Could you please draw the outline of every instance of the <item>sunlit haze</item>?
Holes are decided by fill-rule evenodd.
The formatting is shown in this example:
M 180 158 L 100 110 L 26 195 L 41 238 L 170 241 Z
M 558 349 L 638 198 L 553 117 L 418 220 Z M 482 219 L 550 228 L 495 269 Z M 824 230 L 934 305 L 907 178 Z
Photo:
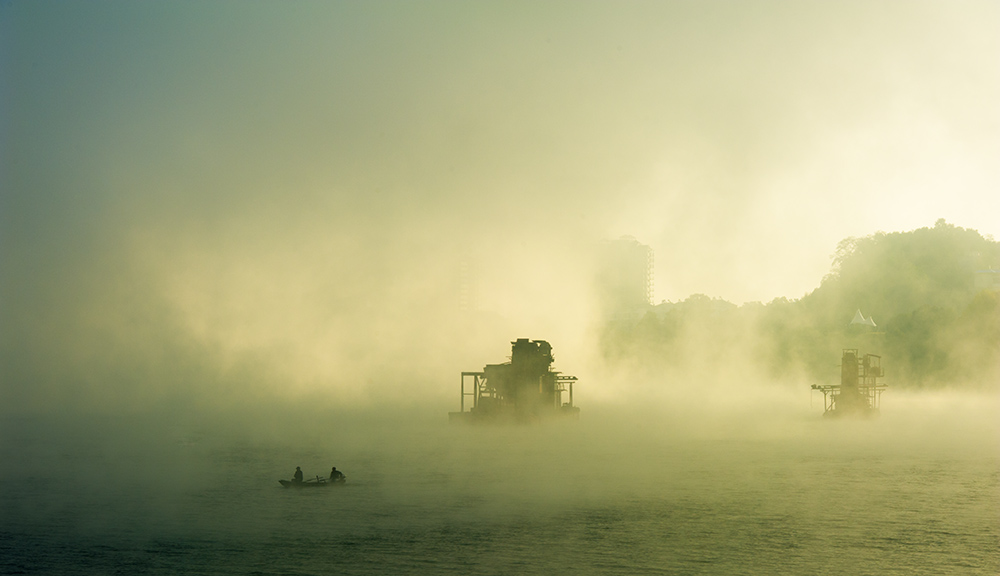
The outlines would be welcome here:
M 1000 8 L 993 2 L 517 3 L 83 3 L 11 2 L 1 8 L 3 46 L 3 272 L 5 343 L 36 378 L 54 379 L 120 360 L 143 373 L 185 364 L 188 375 L 250 363 L 256 378 L 293 376 L 291 388 L 322 389 L 344 375 L 355 395 L 367 394 L 364 377 L 380 365 L 421 355 L 429 377 L 454 366 L 431 358 L 442 346 L 498 353 L 516 336 L 547 337 L 570 360 L 592 318 L 591 261 L 601 241 L 628 235 L 651 247 L 655 256 L 654 303 L 700 293 L 738 303 L 804 296 L 828 273 L 836 243 L 846 237 L 931 226 L 937 219 L 1000 236 L 1000 107 Z M 476 309 L 501 323 L 499 329 L 474 336 L 456 325 L 455 279 L 462 263 L 475 265 Z
M 271 1 L 71 2 L 0 0 L 0 573 L 273 574 L 1000 574 L 1000 158 L 1000 3 L 993 0 L 875 1 Z

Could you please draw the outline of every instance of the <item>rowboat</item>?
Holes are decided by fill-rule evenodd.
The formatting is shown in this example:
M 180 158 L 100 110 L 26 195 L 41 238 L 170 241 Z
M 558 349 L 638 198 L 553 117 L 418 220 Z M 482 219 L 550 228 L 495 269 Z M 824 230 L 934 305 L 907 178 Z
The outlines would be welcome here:
M 344 484 L 346 481 L 346 476 L 336 480 L 328 480 L 330 479 L 316 477 L 315 479 L 310 479 L 305 481 L 283 480 L 279 480 L 279 483 L 286 488 L 318 488 Z

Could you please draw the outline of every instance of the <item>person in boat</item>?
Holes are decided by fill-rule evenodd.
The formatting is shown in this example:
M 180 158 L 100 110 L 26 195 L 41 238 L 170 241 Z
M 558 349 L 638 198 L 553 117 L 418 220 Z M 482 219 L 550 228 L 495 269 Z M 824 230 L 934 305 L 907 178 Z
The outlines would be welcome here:
M 336 469 L 336 467 L 333 467 L 330 474 L 329 479 L 331 481 L 341 481 L 345 479 L 344 474 Z
M 293 477 L 293 481 L 296 482 L 301 483 L 303 480 L 303 474 L 299 466 L 297 466 Z

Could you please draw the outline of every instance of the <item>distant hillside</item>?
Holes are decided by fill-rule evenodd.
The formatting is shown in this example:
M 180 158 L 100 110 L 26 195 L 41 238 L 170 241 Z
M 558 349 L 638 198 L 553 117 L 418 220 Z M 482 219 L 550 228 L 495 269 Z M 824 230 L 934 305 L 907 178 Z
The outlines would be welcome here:
M 997 277 L 990 270 L 1000 270 L 1000 243 L 973 230 L 957 227 L 940 220 L 931 228 L 845 239 L 838 244 L 831 273 L 826 276 L 818 288 L 800 300 L 777 299 L 765 305 L 749 304 L 739 307 L 721 300 L 695 295 L 682 302 L 653 307 L 637 325 L 606 325 L 601 342 L 606 359 L 664 373 L 726 370 L 727 366 L 748 366 L 766 376 L 779 379 L 806 377 L 814 382 L 836 381 L 841 348 L 854 348 L 882 355 L 888 383 L 904 387 L 960 385 L 1000 386 L 1000 291 L 984 286 Z M 858 309 L 875 320 L 876 328 L 849 324 Z
M 804 299 L 807 305 L 826 309 L 832 313 L 843 308 L 861 308 L 885 319 L 926 307 L 956 308 L 967 304 L 976 293 L 975 272 L 992 268 L 1000 270 L 1000 243 L 985 238 L 974 230 L 957 227 L 939 220 L 933 228 L 921 228 L 910 232 L 880 233 L 862 238 L 849 238 L 838 243 L 832 272 L 824 279 L 820 287 Z

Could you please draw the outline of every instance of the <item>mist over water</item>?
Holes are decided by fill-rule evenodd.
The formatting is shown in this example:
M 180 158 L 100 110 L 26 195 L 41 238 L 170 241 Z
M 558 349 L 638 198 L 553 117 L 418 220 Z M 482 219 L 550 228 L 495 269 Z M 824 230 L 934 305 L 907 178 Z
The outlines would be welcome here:
M 999 567 L 1000 435 L 996 397 L 971 394 L 897 395 L 881 419 L 849 421 L 823 419 L 794 396 L 769 398 L 770 411 L 755 403 L 734 406 L 647 404 L 643 408 L 590 404 L 580 420 L 523 426 L 453 426 L 440 414 L 411 410 L 348 412 L 299 407 L 236 414 L 100 416 L 60 420 L 42 417 L 7 418 L 3 432 L 2 525 L 5 572 L 52 573 L 122 572 L 287 573 L 582 573 L 913 574 L 950 573 L 993 574 Z M 299 465 L 310 479 L 335 465 L 349 476 L 346 485 L 316 490 L 286 490 L 277 484 Z
M 1000 13 L 996 2 L 517 3 L 145 3 L 0 2 L 0 573 L 406 574 L 1000 574 L 1000 294 L 995 271 L 1000 269 L 1000 131 Z M 450 426 L 447 413 L 459 409 L 459 373 L 507 360 L 512 339 L 549 340 L 558 371 L 576 376 L 580 421 L 514 426 Z M 879 419 L 832 421 L 808 385 L 837 383 L 841 348 L 882 355 L 889 385 Z M 601 252 L 619 237 L 653 257 L 637 285 L 602 267 Z M 310 478 L 337 466 L 349 476 L 346 485 L 301 492 L 280 487 L 299 465 Z M 609 289 L 638 289 L 640 304 L 624 311 L 607 303 Z M 856 309 L 878 324 L 860 333 L 848 324 Z

